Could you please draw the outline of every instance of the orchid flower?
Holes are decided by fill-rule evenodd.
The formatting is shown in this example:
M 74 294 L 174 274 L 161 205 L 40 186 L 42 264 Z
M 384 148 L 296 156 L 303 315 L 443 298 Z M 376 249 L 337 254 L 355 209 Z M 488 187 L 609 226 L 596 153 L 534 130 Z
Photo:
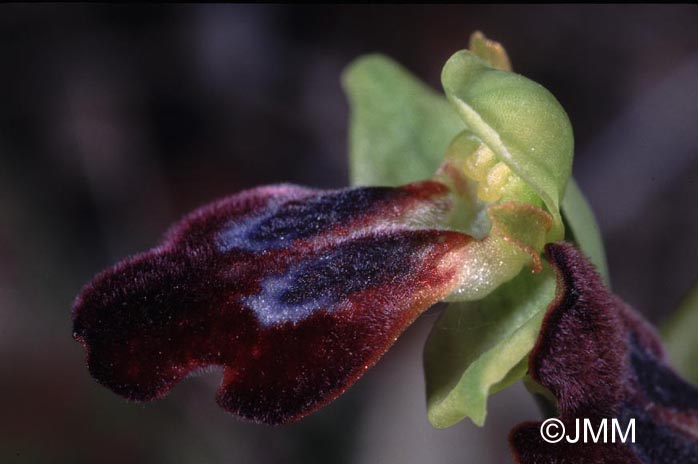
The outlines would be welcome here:
M 389 60 L 374 55 L 359 60 L 348 69 L 344 80 L 352 107 L 350 139 L 352 181 L 359 186 L 336 190 L 320 190 L 285 184 L 259 187 L 228 196 L 197 209 L 172 226 L 155 248 L 128 258 L 100 273 L 82 289 L 73 306 L 74 336 L 86 349 L 89 372 L 99 383 L 132 401 L 149 401 L 164 396 L 185 377 L 213 366 L 223 368 L 223 377 L 216 398 L 221 407 L 244 420 L 273 424 L 293 422 L 331 402 L 373 366 L 406 328 L 429 307 L 442 300 L 450 304 L 433 329 L 424 351 L 429 419 L 436 427 L 447 427 L 467 417 L 478 425 L 485 421 L 487 396 L 528 375 L 532 388 L 547 392 L 566 422 L 581 414 L 594 418 L 636 415 L 649 435 L 667 437 L 665 451 L 636 446 L 550 448 L 536 436 L 538 424 L 522 424 L 511 433 L 511 447 L 519 463 L 606 462 L 670 463 L 696 454 L 698 395 L 667 367 L 657 337 L 639 317 L 608 293 L 602 246 L 590 211 L 571 176 L 573 141 L 570 122 L 560 104 L 544 87 L 511 71 L 509 58 L 501 46 L 475 33 L 469 50 L 459 51 L 448 60 L 441 75 L 446 98 L 435 94 Z M 591 260 L 574 247 L 556 242 L 573 241 Z M 564 452 L 580 459 L 566 462 Z
M 180 380 L 211 365 L 223 367 L 223 378 L 216 400 L 223 408 L 244 419 L 275 424 L 296 420 L 333 400 L 370 368 L 415 318 L 441 300 L 479 300 L 526 267 L 541 271 L 540 250 L 549 239 L 563 237 L 559 205 L 571 167 L 571 127 L 562 107 L 546 89 L 523 77 L 495 67 L 471 51 L 460 51 L 444 67 L 444 87 L 463 123 L 431 179 L 395 187 L 362 187 L 324 191 L 289 185 L 265 186 L 238 193 L 199 208 L 174 225 L 154 249 L 128 258 L 99 274 L 80 292 L 73 307 L 74 337 L 85 346 L 89 371 L 97 381 L 130 400 L 146 401 L 162 397 Z
M 306 415 L 338 396 L 384 353 L 402 331 L 425 309 L 451 295 L 480 295 L 519 270 L 527 261 L 540 262 L 534 250 L 541 247 L 552 220 L 542 209 L 510 202 L 489 206 L 491 232 L 481 241 L 445 226 L 455 203 L 453 192 L 443 183 L 431 180 L 399 187 L 369 187 L 322 191 L 289 185 L 266 186 L 242 192 L 198 209 L 173 226 L 157 248 L 126 259 L 96 276 L 82 291 L 74 305 L 74 335 L 87 349 L 89 370 L 96 380 L 131 400 L 144 401 L 161 397 L 188 374 L 210 366 L 223 366 L 223 381 L 216 398 L 221 406 L 242 418 L 268 423 L 285 423 Z M 521 222 L 535 228 L 536 233 L 516 234 Z

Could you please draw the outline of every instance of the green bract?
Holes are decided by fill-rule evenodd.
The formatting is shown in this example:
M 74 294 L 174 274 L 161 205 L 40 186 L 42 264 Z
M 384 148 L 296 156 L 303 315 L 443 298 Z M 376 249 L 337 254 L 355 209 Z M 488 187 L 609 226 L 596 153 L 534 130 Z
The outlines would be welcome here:
M 698 282 L 695 282 L 689 292 L 682 301 L 678 309 L 662 328 L 664 343 L 670 358 L 676 368 L 686 379 L 698 386 L 698 364 L 695 359 L 698 355 L 698 338 L 695 334 L 698 330 Z
M 464 265 L 464 284 L 449 298 L 451 302 L 435 325 L 425 348 L 425 367 L 429 420 L 437 427 L 447 427 L 469 416 L 478 425 L 485 421 L 487 396 L 521 379 L 526 374 L 526 360 L 540 328 L 541 317 L 554 295 L 554 276 L 538 257 L 545 243 L 563 238 L 574 241 L 588 254 L 606 278 L 605 257 L 594 217 L 574 181 L 568 183 L 572 163 L 573 137 L 569 119 L 556 99 L 541 85 L 510 71 L 510 61 L 502 46 L 477 33 L 471 37 L 470 51 L 459 51 L 448 60 L 441 75 L 446 97 L 439 95 L 388 58 L 372 55 L 356 60 L 345 73 L 343 81 L 350 100 L 350 172 L 353 185 L 397 185 L 433 177 L 452 188 L 455 209 L 444 227 L 456 229 L 477 238 Z M 539 272 L 532 274 L 527 264 Z

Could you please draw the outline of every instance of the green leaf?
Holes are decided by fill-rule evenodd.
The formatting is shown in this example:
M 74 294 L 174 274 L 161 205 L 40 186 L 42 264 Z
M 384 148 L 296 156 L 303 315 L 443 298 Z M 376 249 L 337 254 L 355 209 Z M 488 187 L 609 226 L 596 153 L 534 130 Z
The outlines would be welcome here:
M 442 428 L 451 426 L 468 416 L 476 425 L 483 425 L 486 414 L 486 403 L 489 395 L 515 382 L 525 374 L 525 360 L 535 343 L 545 310 L 555 295 L 556 279 L 548 264 L 544 264 L 543 270 L 535 274 L 523 272 L 482 300 L 470 303 L 456 303 L 449 305 L 434 327 L 425 348 L 424 356 L 429 420 L 435 427 Z
M 368 55 L 355 60 L 344 73 L 343 82 L 351 107 L 349 136 L 350 176 L 352 185 L 400 185 L 431 177 L 440 165 L 447 147 L 453 137 L 465 127 L 447 100 L 417 79 L 397 63 L 382 55 Z
M 678 372 L 691 383 L 698 385 L 698 350 L 698 315 L 698 281 L 693 284 L 689 292 L 684 298 L 676 311 L 664 325 L 661 330 L 669 358 Z
M 566 226 L 565 239 L 574 242 L 586 255 L 595 266 L 606 284 L 609 285 L 610 280 L 602 237 L 593 212 L 575 180 L 570 178 L 561 204 L 563 217 Z
M 554 224 L 550 239 L 555 240 L 561 239 L 563 230 L 559 207 L 572 166 L 573 144 L 573 135 L 570 122 L 563 108 L 551 93 L 539 84 L 517 74 L 492 68 L 474 54 L 465 49 L 454 54 L 445 65 L 442 72 L 442 83 L 447 96 L 468 128 L 480 138 L 510 169 L 530 186 L 541 198 L 554 218 Z

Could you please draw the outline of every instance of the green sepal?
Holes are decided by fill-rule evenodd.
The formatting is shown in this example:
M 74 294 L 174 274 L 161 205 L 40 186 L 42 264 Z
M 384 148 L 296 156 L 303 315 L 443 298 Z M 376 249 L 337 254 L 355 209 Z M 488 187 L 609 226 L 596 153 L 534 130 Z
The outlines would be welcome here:
M 541 272 L 535 274 L 525 271 L 480 301 L 450 304 L 433 328 L 425 348 L 424 357 L 429 421 L 437 428 L 450 427 L 468 416 L 476 425 L 483 425 L 486 415 L 486 403 L 489 395 L 517 381 L 526 373 L 525 359 L 534 345 L 545 310 L 555 295 L 556 278 L 546 262 Z
M 592 210 L 574 178 L 570 178 L 561 205 L 562 214 L 565 225 L 565 239 L 574 242 L 586 255 L 595 266 L 602 277 L 606 286 L 610 285 L 610 279 L 604 247 L 599 227 Z
M 343 85 L 349 99 L 350 107 L 349 148 L 350 178 L 352 185 L 380 185 L 395 186 L 430 178 L 442 162 L 447 147 L 454 136 L 464 128 L 463 123 L 446 99 L 427 86 L 394 61 L 382 55 L 368 55 L 356 59 L 343 73 Z

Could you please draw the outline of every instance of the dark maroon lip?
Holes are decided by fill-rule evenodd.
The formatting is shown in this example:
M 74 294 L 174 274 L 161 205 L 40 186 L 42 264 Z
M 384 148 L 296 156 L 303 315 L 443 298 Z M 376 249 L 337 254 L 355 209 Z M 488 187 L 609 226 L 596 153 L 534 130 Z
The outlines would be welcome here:
M 557 274 L 558 280 L 557 294 L 547 311 L 537 343 L 529 357 L 529 375 L 556 396 L 561 422 L 573 431 L 576 419 L 589 419 L 596 431 L 604 419 L 616 419 L 624 428 L 634 419 L 637 436 L 635 442 L 599 443 L 547 443 L 541 438 L 540 422 L 528 422 L 515 427 L 510 434 L 510 444 L 517 463 L 525 464 L 548 464 L 566 462 L 666 464 L 698 462 L 698 390 L 679 377 L 669 366 L 657 335 L 651 326 L 634 311 L 606 288 L 593 267 L 580 251 L 568 244 L 551 244 L 546 246 L 546 253 Z
M 432 216 L 447 211 L 447 189 L 439 183 L 428 181 L 397 188 L 375 187 L 322 192 L 288 185 L 257 188 L 226 198 L 191 213 L 167 233 L 162 244 L 150 251 L 128 258 L 96 276 L 80 293 L 73 308 L 74 336 L 86 348 L 89 371 L 99 383 L 132 401 L 147 401 L 162 397 L 177 383 L 197 370 L 210 366 L 223 366 L 223 381 L 216 398 L 223 408 L 247 420 L 269 423 L 283 423 L 299 419 L 337 397 L 378 360 L 403 330 L 424 310 L 451 292 L 457 278 L 455 264 L 443 265 L 445 255 L 462 252 L 470 239 L 463 234 L 418 227 L 421 214 Z

